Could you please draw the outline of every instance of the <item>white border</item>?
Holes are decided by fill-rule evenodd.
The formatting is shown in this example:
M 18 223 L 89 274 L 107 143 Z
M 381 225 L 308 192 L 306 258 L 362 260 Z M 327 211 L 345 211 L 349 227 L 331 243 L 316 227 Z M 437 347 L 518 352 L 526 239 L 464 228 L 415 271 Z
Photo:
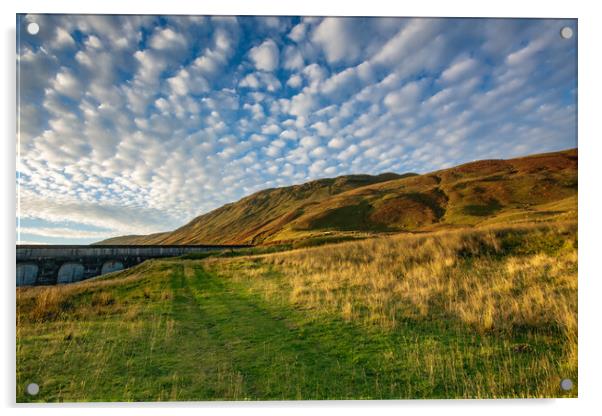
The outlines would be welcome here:
M 143 2 L 127 2 L 123 0 L 106 0 L 95 2 L 76 0 L 14 0 L 10 2 L 1 2 L 3 64 L 0 68 L 3 86 L 1 119 L 5 134 L 2 144 L 2 214 L 1 263 L 4 267 L 1 292 L 2 316 L 2 375 L 0 379 L 1 403 L 9 409 L 5 414 L 26 414 L 42 409 L 50 414 L 70 415 L 83 413 L 79 405 L 33 407 L 15 405 L 15 308 L 14 282 L 15 204 L 15 84 L 15 14 L 19 12 L 78 13 L 215 14 L 312 15 L 364 15 L 478 17 L 566 17 L 579 19 L 579 117 L 579 263 L 579 399 L 533 400 L 434 401 L 330 402 L 191 403 L 127 404 L 111 405 L 111 414 L 120 415 L 128 414 L 163 415 L 175 412 L 186 414 L 212 413 L 279 414 L 328 414 L 334 411 L 363 415 L 373 410 L 381 414 L 421 413 L 455 415 L 524 413 L 553 415 L 590 414 L 602 409 L 601 338 L 602 273 L 598 259 L 601 233 L 600 163 L 602 134 L 599 126 L 602 91 L 599 84 L 602 73 L 599 42 L 602 37 L 601 15 L 596 12 L 593 1 L 560 1 L 530 2 L 523 0 L 508 0 L 497 2 L 462 0 L 422 0 L 415 2 L 328 0 L 265 1 L 261 0 L 147 0 Z M 106 415 L 105 404 L 85 405 L 84 413 L 92 415 Z

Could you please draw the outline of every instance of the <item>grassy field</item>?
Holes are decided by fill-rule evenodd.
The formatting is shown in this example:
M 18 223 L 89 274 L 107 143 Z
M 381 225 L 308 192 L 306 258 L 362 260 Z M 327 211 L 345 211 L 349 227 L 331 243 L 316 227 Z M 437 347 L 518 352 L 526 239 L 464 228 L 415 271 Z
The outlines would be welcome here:
M 101 401 L 448 398 L 539 397 L 577 396 L 577 234 L 575 222 L 557 222 L 391 236 L 303 248 L 249 255 L 210 256 L 202 259 L 152 260 L 125 271 L 68 286 L 17 288 L 17 401 Z M 40 385 L 40 395 L 33 397 L 25 395 L 25 386 L 32 381 Z M 558 388 L 562 378 L 571 378 L 576 386 L 567 393 Z

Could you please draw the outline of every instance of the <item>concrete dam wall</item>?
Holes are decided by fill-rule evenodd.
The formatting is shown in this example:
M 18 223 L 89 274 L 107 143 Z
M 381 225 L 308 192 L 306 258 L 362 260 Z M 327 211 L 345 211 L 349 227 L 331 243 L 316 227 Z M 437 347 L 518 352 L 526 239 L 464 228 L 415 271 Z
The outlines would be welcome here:
M 94 246 L 84 245 L 55 245 L 51 246 L 31 245 L 16 245 L 16 286 L 35 285 L 48 285 L 70 283 L 131 267 L 151 258 L 174 257 L 190 253 L 204 252 L 214 250 L 224 250 L 247 247 L 249 246 L 213 246 L 207 245 L 147 246 L 117 245 Z

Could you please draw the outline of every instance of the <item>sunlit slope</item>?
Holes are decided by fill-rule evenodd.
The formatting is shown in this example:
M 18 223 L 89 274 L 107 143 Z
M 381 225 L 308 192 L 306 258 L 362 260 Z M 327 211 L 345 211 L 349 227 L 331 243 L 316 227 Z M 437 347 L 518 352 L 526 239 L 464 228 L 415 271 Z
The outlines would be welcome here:
M 398 175 L 391 172 L 376 176 L 366 175 L 350 175 L 313 181 L 299 185 L 262 190 L 233 203 L 227 204 L 215 210 L 194 219 L 187 224 L 169 233 L 162 233 L 145 236 L 123 236 L 102 241 L 101 244 L 225 244 L 234 243 L 259 243 L 284 227 L 314 205 L 337 194 L 381 182 L 415 175 L 413 174 Z
M 360 175 L 321 180 L 295 186 L 262 191 L 198 217 L 175 231 L 147 236 L 122 237 L 106 240 L 101 243 L 140 244 L 256 244 L 300 239 L 326 235 L 340 235 L 359 236 L 385 232 L 422 231 L 453 226 L 575 218 L 577 210 L 577 149 L 535 155 L 509 160 L 482 160 L 427 174 L 398 176 L 391 174 L 376 176 Z

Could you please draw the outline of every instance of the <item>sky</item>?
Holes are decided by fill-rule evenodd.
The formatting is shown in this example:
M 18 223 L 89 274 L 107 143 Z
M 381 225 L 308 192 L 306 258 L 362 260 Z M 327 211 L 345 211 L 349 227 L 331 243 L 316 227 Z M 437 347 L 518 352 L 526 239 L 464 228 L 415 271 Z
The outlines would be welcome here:
M 17 138 L 17 236 L 19 243 L 86 244 L 113 236 L 159 232 L 177 228 L 197 216 L 262 189 L 302 183 L 313 179 L 358 173 L 409 172 L 423 173 L 479 159 L 506 158 L 577 147 L 577 29 L 575 20 L 522 19 L 351 18 L 196 16 L 18 15 L 17 24 L 18 133 Z M 573 38 L 563 39 L 559 31 L 567 25 L 573 29 Z M 34 36 L 25 28 L 33 21 L 41 28 Z

